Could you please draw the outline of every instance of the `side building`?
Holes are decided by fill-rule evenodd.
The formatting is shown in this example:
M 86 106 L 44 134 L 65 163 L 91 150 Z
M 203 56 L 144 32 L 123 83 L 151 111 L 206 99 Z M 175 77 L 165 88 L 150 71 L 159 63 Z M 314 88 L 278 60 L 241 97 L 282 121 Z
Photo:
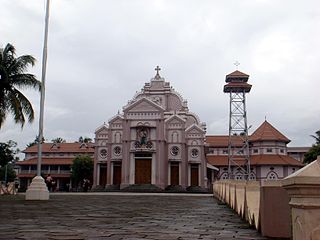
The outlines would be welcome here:
M 250 154 L 251 179 L 261 180 L 266 179 L 281 179 L 291 174 L 304 166 L 301 162 L 288 155 L 288 151 L 287 144 L 291 141 L 269 123 L 270 122 L 264 121 L 249 138 Z M 228 148 L 229 136 L 206 136 L 206 156 L 208 163 L 219 168 L 219 171 L 215 177 L 218 179 L 228 179 Z M 235 165 L 231 168 L 236 179 L 242 179 L 242 175 L 239 169 Z M 236 145 L 237 140 L 241 141 L 241 137 L 233 136 L 235 140 L 233 141 Z M 239 151 L 241 151 L 242 144 L 239 142 Z
M 42 159 L 41 172 L 44 176 L 51 175 L 56 182 L 57 186 L 57 190 L 63 191 L 67 190 L 67 185 L 72 186 L 71 177 L 71 166 L 74 158 L 79 155 L 88 155 L 94 158 L 94 149 L 92 144 L 80 143 L 42 143 Z M 25 159 L 16 163 L 18 167 L 18 172 L 17 176 L 20 181 L 20 189 L 26 189 L 31 182 L 33 177 L 35 176 L 37 172 L 38 150 L 37 145 L 33 146 L 28 148 L 23 151 L 25 154 Z
M 196 114 L 189 112 L 187 103 L 159 74 L 160 68 L 156 67 L 157 74 L 150 82 L 145 84 L 142 90 L 135 95 L 123 108 L 123 112 L 116 115 L 108 122 L 99 127 L 95 132 L 95 146 L 94 185 L 104 188 L 124 188 L 135 185 L 153 185 L 159 188 L 175 187 L 185 189 L 191 186 L 203 188 L 207 188 L 207 165 L 204 150 L 205 130 L 205 124 L 201 122 Z

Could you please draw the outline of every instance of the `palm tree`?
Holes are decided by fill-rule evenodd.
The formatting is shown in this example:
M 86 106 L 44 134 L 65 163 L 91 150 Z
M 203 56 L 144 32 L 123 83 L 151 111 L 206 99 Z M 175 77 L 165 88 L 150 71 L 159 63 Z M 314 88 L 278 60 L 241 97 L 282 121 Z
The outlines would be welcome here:
M 34 120 L 34 111 L 32 106 L 30 102 L 26 97 L 19 89 L 32 88 L 40 91 L 41 86 L 41 82 L 37 80 L 34 75 L 26 72 L 29 65 L 34 66 L 35 62 L 35 58 L 29 55 L 24 55 L 17 57 L 15 53 L 16 51 L 14 46 L 8 43 L 4 48 L 0 48 L 0 128 L 2 127 L 5 120 L 8 114 L 11 113 L 13 116 L 15 123 L 19 124 L 23 127 L 26 117 L 30 123 Z
M 66 143 L 66 140 L 60 137 L 57 137 L 57 138 L 50 140 L 54 143 Z
M 92 143 L 92 139 L 88 137 L 84 137 L 80 136 L 78 142 L 81 143 Z
M 316 143 L 317 145 L 320 144 L 320 130 L 319 130 L 315 132 L 317 134 L 315 135 L 309 135 L 312 137 L 316 140 Z

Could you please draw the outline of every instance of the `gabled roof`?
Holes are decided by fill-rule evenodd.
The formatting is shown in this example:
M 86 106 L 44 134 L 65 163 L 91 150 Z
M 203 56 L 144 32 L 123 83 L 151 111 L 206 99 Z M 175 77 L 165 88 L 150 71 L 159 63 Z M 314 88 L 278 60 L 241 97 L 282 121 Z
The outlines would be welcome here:
M 87 147 L 83 147 L 82 143 L 61 143 L 57 144 L 51 143 L 43 143 L 42 146 L 42 152 L 48 153 L 53 152 L 60 152 L 67 153 L 65 152 L 80 153 L 94 153 L 94 145 L 93 143 L 89 143 L 88 142 Z M 25 153 L 37 153 L 38 151 L 38 147 L 39 146 L 35 145 L 28 148 L 23 151 Z M 82 148 L 81 146 L 82 144 Z
M 295 159 L 289 156 L 285 155 L 272 155 L 263 154 L 259 155 L 252 155 L 250 158 L 250 164 L 251 166 L 264 165 L 272 165 L 291 166 L 304 166 L 302 163 Z M 214 166 L 228 166 L 228 156 L 225 156 L 209 155 L 205 158 L 207 158 L 208 163 Z
M 226 77 L 249 77 L 249 75 L 244 73 L 237 70 L 227 75 Z
M 266 121 L 264 121 L 260 126 L 250 137 L 250 141 L 278 141 L 288 143 L 291 141 L 268 122 Z

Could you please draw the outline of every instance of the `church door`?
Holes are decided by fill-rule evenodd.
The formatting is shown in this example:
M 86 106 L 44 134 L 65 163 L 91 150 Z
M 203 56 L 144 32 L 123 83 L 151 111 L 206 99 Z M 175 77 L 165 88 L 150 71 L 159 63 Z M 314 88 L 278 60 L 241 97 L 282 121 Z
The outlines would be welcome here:
M 105 164 L 100 164 L 100 174 L 99 181 L 99 185 L 105 187 L 105 186 L 107 183 L 107 165 Z
M 191 186 L 198 186 L 199 184 L 199 165 L 197 164 L 191 164 Z
M 136 154 L 135 159 L 135 184 L 151 184 L 151 164 L 152 160 L 151 158 L 151 154 Z
M 172 161 L 171 166 L 171 170 L 170 168 L 171 174 L 171 185 L 179 185 L 179 163 L 173 163 Z
M 116 185 L 120 185 L 121 183 L 121 164 L 114 164 L 113 169 L 113 184 Z

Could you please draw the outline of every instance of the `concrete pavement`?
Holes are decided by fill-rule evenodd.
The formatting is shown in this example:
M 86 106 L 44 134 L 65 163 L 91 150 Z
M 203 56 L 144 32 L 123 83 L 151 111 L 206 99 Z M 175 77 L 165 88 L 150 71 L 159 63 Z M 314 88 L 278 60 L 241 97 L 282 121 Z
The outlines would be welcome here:
M 50 195 L 50 201 L 25 201 L 23 195 L 0 197 L 0 239 L 75 239 L 127 239 L 131 240 L 144 239 L 214 239 L 221 240 L 238 239 L 255 240 L 269 239 L 263 237 L 235 214 L 226 205 L 222 205 L 209 194 L 159 194 L 151 193 L 147 194 L 135 193 L 55 193 Z

